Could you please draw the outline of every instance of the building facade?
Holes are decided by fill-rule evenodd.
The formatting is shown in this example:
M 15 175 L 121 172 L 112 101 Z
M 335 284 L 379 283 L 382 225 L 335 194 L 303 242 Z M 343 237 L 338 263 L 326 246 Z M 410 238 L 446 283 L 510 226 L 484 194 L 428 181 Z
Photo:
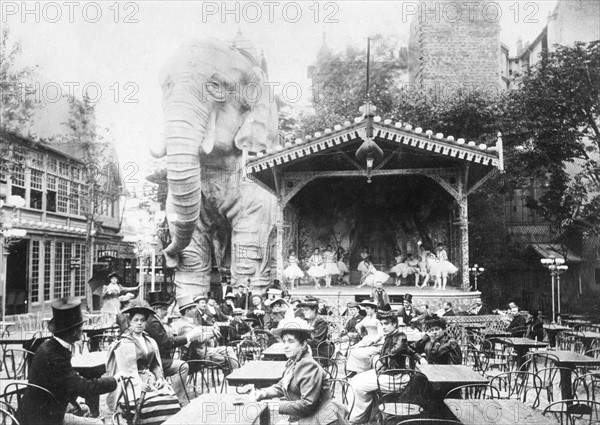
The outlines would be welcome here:
M 120 221 L 120 187 L 118 169 L 112 166 L 102 178 L 105 192 L 96 208 L 97 212 L 92 220 L 89 212 L 93 207 L 88 196 L 84 163 L 76 157 L 68 154 L 65 146 L 57 148 L 50 143 L 38 143 L 4 131 L 0 135 L 0 150 L 2 154 L 2 165 L 0 169 L 0 197 L 2 201 L 2 266 L 0 273 L 3 282 L 2 305 L 5 315 L 50 311 L 50 304 L 53 299 L 67 296 L 81 298 L 84 303 L 91 301 L 91 288 L 88 284 L 94 264 L 99 262 L 98 254 L 106 256 L 107 250 L 113 256 L 125 259 L 133 256 L 131 247 L 123 242 L 119 233 Z M 130 261 L 129 265 L 123 264 L 121 273 L 125 273 L 125 283 L 135 281 L 135 264 Z M 13 199 L 22 199 L 18 209 L 10 205 Z

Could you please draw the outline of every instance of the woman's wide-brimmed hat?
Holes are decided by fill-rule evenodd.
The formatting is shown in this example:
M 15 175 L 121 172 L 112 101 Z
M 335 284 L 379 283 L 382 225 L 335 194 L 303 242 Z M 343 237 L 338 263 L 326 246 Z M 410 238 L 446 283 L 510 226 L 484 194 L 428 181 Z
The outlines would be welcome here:
M 359 308 L 360 310 L 361 306 L 358 302 L 351 302 L 347 304 L 347 307 L 350 308 Z
M 377 313 L 377 317 L 375 317 L 379 320 L 387 319 L 391 319 L 395 317 L 397 317 L 397 313 L 394 311 L 390 309 L 391 310 L 379 310 Z
M 244 310 L 240 308 L 234 308 L 232 311 L 232 315 L 242 315 L 244 314 Z
M 236 299 L 236 297 L 233 293 L 229 292 L 231 293 L 227 293 L 224 297 L 225 298 L 229 298 Z
M 48 325 L 49 330 L 53 333 L 60 333 L 71 329 L 83 324 L 87 320 L 82 316 L 81 304 L 81 300 L 77 298 L 63 298 L 56 300 L 51 304 L 53 317 L 49 322 Z
M 375 309 L 377 309 L 378 304 L 375 301 L 371 300 L 364 300 L 359 304 L 363 307 L 369 307 Z
M 179 307 L 179 312 L 182 313 L 187 309 L 191 307 L 195 307 L 196 305 L 196 301 L 194 297 L 190 294 L 186 294 L 177 297 L 177 304 Z
M 288 306 L 289 307 L 290 305 L 286 300 L 280 297 L 278 297 L 268 301 L 268 304 L 266 300 L 265 304 L 268 305 L 271 306 L 279 304 L 284 304 Z
M 111 277 L 116 277 L 120 283 L 122 280 L 121 276 L 117 273 L 115 272 L 110 273 L 107 277 L 109 279 L 113 278 Z
M 295 332 L 305 334 L 308 338 L 313 330 L 314 330 L 306 321 L 299 318 L 292 318 L 290 319 L 285 319 L 281 320 L 277 328 L 272 331 L 273 335 L 280 337 L 285 332 Z
M 141 306 L 133 306 L 122 311 L 121 314 L 129 314 L 130 318 L 134 316 L 136 314 L 141 314 L 145 316 L 147 318 L 155 313 L 154 312 L 153 310 L 149 308 Z
M 305 299 L 298 304 L 298 307 L 307 307 L 315 309 L 318 309 L 318 299 L 312 296 L 306 296 Z

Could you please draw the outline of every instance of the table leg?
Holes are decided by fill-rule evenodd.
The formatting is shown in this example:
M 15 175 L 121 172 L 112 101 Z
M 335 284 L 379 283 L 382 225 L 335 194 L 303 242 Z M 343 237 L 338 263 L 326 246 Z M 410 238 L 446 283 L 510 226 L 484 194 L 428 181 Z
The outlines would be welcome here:
M 560 369 L 561 382 L 560 380 L 561 395 L 563 400 L 572 399 L 573 397 L 572 388 L 571 375 L 575 368 L 571 367 L 565 368 L 564 367 Z
M 549 345 L 549 347 L 553 347 L 552 348 L 556 347 L 556 339 L 557 333 L 554 331 L 549 330 L 547 329 L 546 331 L 548 335 Z
M 517 362 L 517 370 L 519 370 L 520 371 L 524 362 L 525 355 L 526 355 L 528 351 L 528 347 L 515 347 L 516 358 Z

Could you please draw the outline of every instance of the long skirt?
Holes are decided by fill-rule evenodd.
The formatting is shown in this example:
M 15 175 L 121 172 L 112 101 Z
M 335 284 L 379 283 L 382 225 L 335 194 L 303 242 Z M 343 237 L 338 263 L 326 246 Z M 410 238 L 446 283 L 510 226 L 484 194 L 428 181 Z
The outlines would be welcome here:
M 373 399 L 374 392 L 380 387 L 382 391 L 390 391 L 393 387 L 397 387 L 401 384 L 403 388 L 409 383 L 409 375 L 403 375 L 398 377 L 386 375 L 381 375 L 378 387 L 377 374 L 373 368 L 364 372 L 360 373 L 353 377 L 350 381 L 355 394 L 355 403 L 349 419 L 351 423 L 367 423 L 371 414 L 371 406 Z
M 372 358 L 376 355 L 380 353 L 382 346 L 383 345 L 379 344 L 374 346 L 360 347 L 350 347 L 349 354 L 346 366 L 346 370 L 360 373 L 366 371 L 372 368 Z

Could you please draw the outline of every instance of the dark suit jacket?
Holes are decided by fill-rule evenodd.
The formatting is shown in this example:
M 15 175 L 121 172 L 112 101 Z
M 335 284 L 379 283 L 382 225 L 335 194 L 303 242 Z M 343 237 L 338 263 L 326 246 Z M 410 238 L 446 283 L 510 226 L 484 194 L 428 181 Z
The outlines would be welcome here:
M 162 360 L 163 370 L 172 366 L 172 350 L 177 347 L 182 346 L 187 344 L 187 337 L 183 336 L 174 337 L 169 333 L 166 330 L 163 324 L 156 315 L 151 315 L 148 319 L 145 329 L 149 336 L 155 340 L 159 348 L 161 360 Z
M 518 313 L 513 319 L 509 325 L 506 330 L 511 333 L 515 337 L 524 337 L 526 333 L 527 329 L 527 324 L 525 316 L 520 313 Z
M 456 316 L 455 312 L 453 310 L 449 310 L 445 312 L 442 316 L 448 316 L 448 317 L 452 316 Z
M 51 338 L 41 345 L 34 356 L 29 374 L 28 382 L 45 388 L 53 394 L 54 398 L 42 391 L 34 388 L 26 389 L 16 415 L 20 425 L 62 425 L 69 400 L 75 400 L 78 396 L 87 397 L 107 393 L 115 390 L 117 386 L 116 380 L 112 377 L 96 379 L 86 379 L 79 375 L 71 366 L 71 351 L 65 348 L 55 339 Z
M 482 304 L 482 305 L 477 314 L 477 315 L 481 316 L 482 315 L 489 315 L 493 314 L 491 310 L 486 306 Z
M 381 357 L 388 356 L 392 356 L 388 359 L 385 359 L 383 364 L 384 370 L 393 369 L 404 369 L 408 367 L 406 361 L 407 357 L 411 357 L 415 361 L 420 359 L 420 355 L 411 348 L 409 347 L 406 334 L 396 329 L 395 331 L 385 337 L 381 352 Z
M 308 345 L 311 347 L 313 355 L 315 356 L 319 355 L 323 357 L 324 353 L 317 353 L 317 346 L 322 342 L 328 339 L 328 325 L 327 321 L 320 317 L 316 316 L 313 322 L 308 324 L 314 328 L 311 337 L 308 341 Z M 327 349 L 324 350 L 327 351 Z

